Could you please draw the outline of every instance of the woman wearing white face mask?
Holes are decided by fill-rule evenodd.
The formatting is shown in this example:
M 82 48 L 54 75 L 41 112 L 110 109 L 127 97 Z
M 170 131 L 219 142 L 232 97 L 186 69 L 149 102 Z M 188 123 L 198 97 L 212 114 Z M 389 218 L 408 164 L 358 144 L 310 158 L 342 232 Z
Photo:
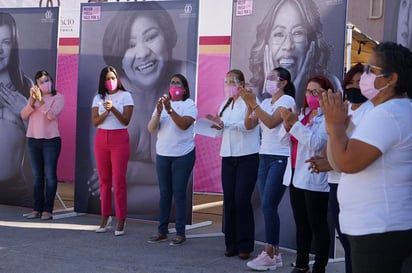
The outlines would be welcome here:
M 285 191 L 286 187 L 282 184 L 288 158 L 290 155 L 290 148 L 288 144 L 282 144 L 279 138 L 279 131 L 282 125 L 282 120 L 278 109 L 282 106 L 288 109 L 293 109 L 296 107 L 294 98 L 295 94 L 295 88 L 291 80 L 291 76 L 288 70 L 281 67 L 277 67 L 271 71 L 266 80 L 266 92 L 272 96 L 264 100 L 260 105 L 256 103 L 256 94 L 242 90 L 240 94 L 243 99 L 254 112 L 251 119 L 247 119 L 246 128 L 252 128 L 260 123 L 261 133 L 261 142 L 259 154 L 258 187 L 260 195 L 261 206 L 264 217 L 266 240 L 265 250 L 255 259 L 247 263 L 248 267 L 255 270 L 273 270 L 284 265 L 283 264 L 279 248 L 280 221 L 277 209 Z
M 130 140 L 127 127 L 130 121 L 134 107 L 134 103 L 131 94 L 124 90 L 122 83 L 114 67 L 106 66 L 100 73 L 98 94 L 94 97 L 92 105 L 92 117 L 93 125 L 97 127 L 94 144 L 94 151 L 96 159 L 97 169 L 99 175 L 101 212 L 102 217 L 100 226 L 95 232 L 102 233 L 106 232 L 111 221 L 112 207 L 112 187 L 114 188 L 115 210 L 115 214 L 118 221 L 114 236 L 125 235 L 125 224 L 127 205 L 126 175 L 130 150 Z
M 349 138 L 346 134 L 347 111 L 339 95 L 327 93 L 322 96 L 321 105 L 325 115 L 331 150 L 336 164 L 343 172 L 338 189 L 338 199 L 340 207 L 339 218 L 342 232 L 348 235 L 352 258 L 352 268 L 354 273 L 401 272 L 402 263 L 412 252 L 412 167 L 412 129 L 410 125 L 412 113 L 411 96 L 412 76 L 412 53 L 405 47 L 389 42 L 379 44 L 370 57 L 360 81 L 361 93 L 373 103 L 374 108 L 366 113 Z
M 51 220 L 57 186 L 57 163 L 61 148 L 61 142 L 58 124 L 58 118 L 64 106 L 64 100 L 63 95 L 55 90 L 52 78 L 47 71 L 38 71 L 35 76 L 36 85 L 30 89 L 30 95 L 28 103 L 21 111 L 21 118 L 29 120 L 27 132 L 29 151 L 33 175 L 34 210 L 27 216 L 28 219 L 41 218 L 43 220 Z

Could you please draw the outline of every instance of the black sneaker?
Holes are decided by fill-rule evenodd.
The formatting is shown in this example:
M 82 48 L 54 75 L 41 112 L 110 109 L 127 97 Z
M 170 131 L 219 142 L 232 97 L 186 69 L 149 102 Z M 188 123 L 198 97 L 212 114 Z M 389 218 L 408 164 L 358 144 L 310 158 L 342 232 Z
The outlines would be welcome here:
M 178 246 L 184 244 L 186 242 L 186 238 L 183 236 L 178 236 L 172 240 L 169 244 L 171 246 Z
M 167 235 L 165 234 L 161 234 L 159 233 L 155 235 L 150 237 L 147 242 L 150 243 L 156 243 L 163 242 L 167 240 Z

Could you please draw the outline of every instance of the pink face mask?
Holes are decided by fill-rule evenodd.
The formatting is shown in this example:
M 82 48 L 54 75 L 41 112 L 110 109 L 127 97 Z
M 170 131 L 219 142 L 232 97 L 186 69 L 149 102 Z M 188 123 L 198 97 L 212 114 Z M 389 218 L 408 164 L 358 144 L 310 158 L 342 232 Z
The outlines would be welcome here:
M 313 110 L 315 110 L 320 106 L 318 97 L 317 96 L 309 95 L 307 97 L 306 95 L 306 100 L 310 109 Z
M 375 79 L 384 75 L 377 75 L 373 73 L 363 73 L 361 76 L 359 85 L 361 90 L 362 95 L 366 97 L 366 98 L 370 100 L 374 98 L 381 90 L 385 89 L 388 85 L 385 86 L 379 89 L 375 89 Z
M 41 84 L 39 84 L 39 87 L 42 92 L 47 93 L 51 92 L 51 82 L 49 81 L 47 82 L 45 82 Z
M 105 85 L 108 91 L 113 91 L 117 89 L 117 79 L 113 79 L 115 80 L 106 80 Z
M 278 85 L 278 81 L 274 81 L 268 80 L 266 82 L 266 91 L 271 95 L 273 95 L 279 92 L 280 89 Z
M 238 89 L 238 87 L 233 85 L 225 85 L 224 87 L 224 91 L 227 98 L 232 97 L 234 97 L 238 95 L 239 94 Z
M 172 99 L 175 100 L 179 100 L 183 97 L 184 91 L 182 87 L 178 86 L 175 86 L 173 85 L 169 87 L 169 93 Z

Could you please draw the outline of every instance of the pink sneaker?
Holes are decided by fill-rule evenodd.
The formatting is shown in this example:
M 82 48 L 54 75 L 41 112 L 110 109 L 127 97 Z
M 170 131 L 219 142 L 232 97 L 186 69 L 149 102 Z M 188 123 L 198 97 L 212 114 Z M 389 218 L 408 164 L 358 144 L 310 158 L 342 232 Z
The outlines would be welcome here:
M 274 257 L 273 259 L 264 251 L 263 251 L 253 260 L 248 262 L 247 265 L 250 268 L 254 270 L 260 271 L 275 270 L 277 267 L 276 260 Z
M 273 259 L 274 259 L 276 263 L 276 267 L 279 268 L 279 267 L 283 267 L 283 263 L 281 255 L 281 253 L 277 254 L 279 255 L 274 255 Z

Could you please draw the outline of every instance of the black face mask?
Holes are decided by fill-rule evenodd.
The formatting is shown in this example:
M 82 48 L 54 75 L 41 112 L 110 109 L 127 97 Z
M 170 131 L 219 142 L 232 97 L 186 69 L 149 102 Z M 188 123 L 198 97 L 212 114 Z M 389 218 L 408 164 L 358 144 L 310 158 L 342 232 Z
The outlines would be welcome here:
M 347 100 L 352 103 L 362 103 L 366 101 L 367 101 L 367 99 L 366 97 L 362 95 L 361 90 L 357 88 L 349 88 L 345 90 L 344 94 L 345 100 Z

